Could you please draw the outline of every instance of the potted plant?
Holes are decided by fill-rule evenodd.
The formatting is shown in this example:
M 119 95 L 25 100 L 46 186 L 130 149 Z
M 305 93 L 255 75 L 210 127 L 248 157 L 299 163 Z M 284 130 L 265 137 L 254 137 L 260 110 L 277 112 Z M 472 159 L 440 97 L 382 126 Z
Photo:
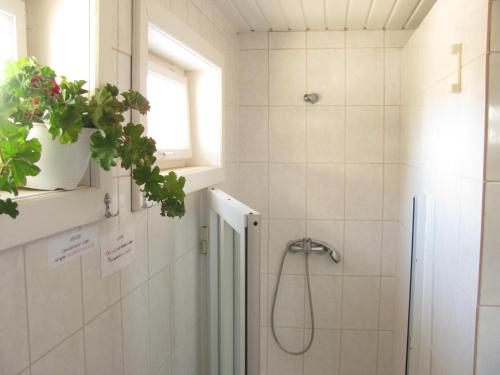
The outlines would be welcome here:
M 4 83 L 0 85 L 0 191 L 17 194 L 17 188 L 23 186 L 50 190 L 60 188 L 67 190 L 74 189 L 81 180 L 91 157 L 105 170 L 110 170 L 119 160 L 123 168 L 132 170 L 132 176 L 136 183 L 141 186 L 147 199 L 161 204 L 161 214 L 172 217 L 184 215 L 185 210 L 183 189 L 185 181 L 183 177 L 178 178 L 173 171 L 164 176 L 155 164 L 156 147 L 154 140 L 143 135 L 144 126 L 130 122 L 123 126 L 125 120 L 124 113 L 133 110 L 146 114 L 149 109 L 149 102 L 139 93 L 132 90 L 120 93 L 117 87 L 109 84 L 96 90 L 90 99 L 84 87 L 85 81 L 69 81 L 62 76 L 58 83 L 56 73 L 49 67 L 40 65 L 34 57 L 7 64 Z M 0 200 L 0 214 L 7 214 L 14 218 L 18 215 L 15 202 L 8 200 Z
M 17 110 L 12 116 L 14 122 L 29 129 L 28 139 L 39 139 L 43 152 L 37 164 L 41 171 L 35 176 L 27 176 L 25 187 L 41 190 L 72 190 L 76 188 L 82 179 L 90 159 L 90 136 L 96 129 L 84 128 L 84 114 L 88 112 L 87 91 L 83 89 L 84 81 L 77 81 L 71 82 L 62 77 L 60 83 L 56 83 L 56 73 L 48 67 L 42 66 L 34 59 L 23 59 L 18 62 L 7 64 L 5 81 L 1 88 L 5 101 L 17 104 Z

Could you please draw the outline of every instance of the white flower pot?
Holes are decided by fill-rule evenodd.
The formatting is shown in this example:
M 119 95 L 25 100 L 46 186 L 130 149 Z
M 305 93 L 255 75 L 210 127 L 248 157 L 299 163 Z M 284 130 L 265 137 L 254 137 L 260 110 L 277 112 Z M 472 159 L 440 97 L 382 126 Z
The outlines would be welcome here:
M 69 190 L 75 189 L 81 181 L 87 169 L 90 159 L 90 135 L 97 130 L 93 129 L 83 128 L 80 134 L 78 141 L 72 144 L 60 144 L 59 139 L 53 140 L 45 124 L 34 124 L 33 128 L 30 130 L 28 138 L 37 138 L 41 144 L 41 158 L 36 164 L 41 170 L 37 176 L 33 177 L 28 177 L 26 187 L 41 190 L 54 190 L 58 189 Z

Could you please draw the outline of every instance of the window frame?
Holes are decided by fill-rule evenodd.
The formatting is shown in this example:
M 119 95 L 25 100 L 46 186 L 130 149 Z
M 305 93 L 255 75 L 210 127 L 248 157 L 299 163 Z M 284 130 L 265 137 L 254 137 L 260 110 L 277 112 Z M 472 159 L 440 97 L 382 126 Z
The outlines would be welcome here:
M 133 1 L 132 65 L 132 88 L 142 93 L 147 93 L 146 83 L 149 58 L 151 52 L 149 43 L 150 29 L 154 30 L 168 40 L 170 45 L 176 45 L 177 49 L 194 56 L 206 66 L 210 67 L 211 72 L 218 81 L 216 107 L 211 108 L 210 117 L 203 117 L 207 110 L 200 116 L 196 110 L 193 111 L 193 105 L 200 96 L 196 86 L 191 84 L 207 74 L 199 69 L 185 69 L 188 73 L 191 126 L 192 157 L 187 164 L 192 164 L 179 168 L 171 165 L 161 169 L 161 174 L 166 174 L 173 170 L 180 176 L 184 176 L 187 180 L 184 189 L 186 194 L 222 183 L 225 177 L 225 171 L 222 153 L 222 143 L 225 119 L 223 110 L 225 85 L 225 56 L 205 39 L 186 24 L 165 9 L 163 5 L 155 1 Z M 132 182 L 132 211 L 137 211 L 151 207 L 151 203 L 145 198 L 140 186 Z M 147 130 L 147 116 L 134 113 L 131 118 L 136 122 L 143 123 Z M 203 129 L 206 133 L 200 132 L 200 117 L 210 126 Z M 168 56 L 159 55 L 166 61 L 174 62 Z M 206 140 L 207 136 L 211 139 L 215 138 L 215 142 L 208 144 Z
M 191 119 L 189 99 L 189 83 L 187 77 L 176 72 L 173 67 L 167 67 L 167 64 L 163 64 L 158 61 L 160 59 L 154 59 L 150 57 L 148 63 L 148 77 L 151 72 L 158 75 L 177 82 L 185 86 L 186 90 L 186 95 L 187 121 L 188 143 L 188 147 L 180 149 L 158 149 L 155 155 L 157 158 L 157 163 L 161 170 L 168 166 L 168 161 L 186 161 L 192 157 L 192 144 L 191 123 Z
M 0 10 L 10 15 L 14 16 L 15 20 L 16 40 L 17 49 L 16 47 L 17 60 L 21 57 L 25 57 L 27 53 L 26 23 L 25 12 L 25 3 L 20 0 L 0 0 Z

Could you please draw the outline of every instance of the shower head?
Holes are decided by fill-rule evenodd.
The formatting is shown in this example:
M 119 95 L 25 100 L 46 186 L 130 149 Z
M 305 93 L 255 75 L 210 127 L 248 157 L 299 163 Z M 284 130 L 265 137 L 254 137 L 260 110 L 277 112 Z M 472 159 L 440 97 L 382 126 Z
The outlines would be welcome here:
M 309 94 L 305 94 L 303 98 L 306 103 L 315 104 L 319 99 L 319 95 L 315 93 L 311 93 Z
M 330 248 L 328 249 L 328 253 L 331 258 L 334 262 L 338 264 L 340 261 L 340 255 L 334 249 Z

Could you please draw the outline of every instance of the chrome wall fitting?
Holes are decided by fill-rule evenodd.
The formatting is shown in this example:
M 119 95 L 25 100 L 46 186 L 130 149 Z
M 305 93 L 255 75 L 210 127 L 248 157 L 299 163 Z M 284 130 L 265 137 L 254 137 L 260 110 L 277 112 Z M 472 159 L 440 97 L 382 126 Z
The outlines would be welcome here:
M 305 94 L 303 98 L 306 103 L 314 104 L 318 102 L 319 100 L 319 95 L 315 93 L 308 93 L 310 94 Z
M 278 347 L 283 351 L 291 355 L 301 355 L 307 352 L 313 344 L 315 332 L 315 323 L 314 310 L 311 289 L 309 262 L 309 258 L 310 254 L 328 254 L 334 263 L 339 263 L 341 258 L 337 250 L 325 242 L 308 238 L 304 238 L 302 239 L 290 241 L 287 245 L 281 260 L 277 281 L 273 297 L 271 312 L 271 328 L 273 337 Z M 275 315 L 276 303 L 284 264 L 286 257 L 289 253 L 293 254 L 302 253 L 305 255 L 305 266 L 306 282 L 311 324 L 311 334 L 308 342 L 303 349 L 296 351 L 291 350 L 286 348 L 279 339 L 276 333 L 275 326 Z
M 335 263 L 339 263 L 341 258 L 337 250 L 323 241 L 306 238 L 303 239 L 289 242 L 287 245 L 287 251 L 291 253 L 304 253 L 308 252 L 313 253 L 327 253 Z
M 112 199 L 110 194 L 108 193 L 106 193 L 104 198 L 105 210 L 105 218 L 109 219 L 110 218 L 115 217 L 119 215 L 119 207 L 116 212 L 116 213 L 113 214 L 111 211 L 111 207 Z

